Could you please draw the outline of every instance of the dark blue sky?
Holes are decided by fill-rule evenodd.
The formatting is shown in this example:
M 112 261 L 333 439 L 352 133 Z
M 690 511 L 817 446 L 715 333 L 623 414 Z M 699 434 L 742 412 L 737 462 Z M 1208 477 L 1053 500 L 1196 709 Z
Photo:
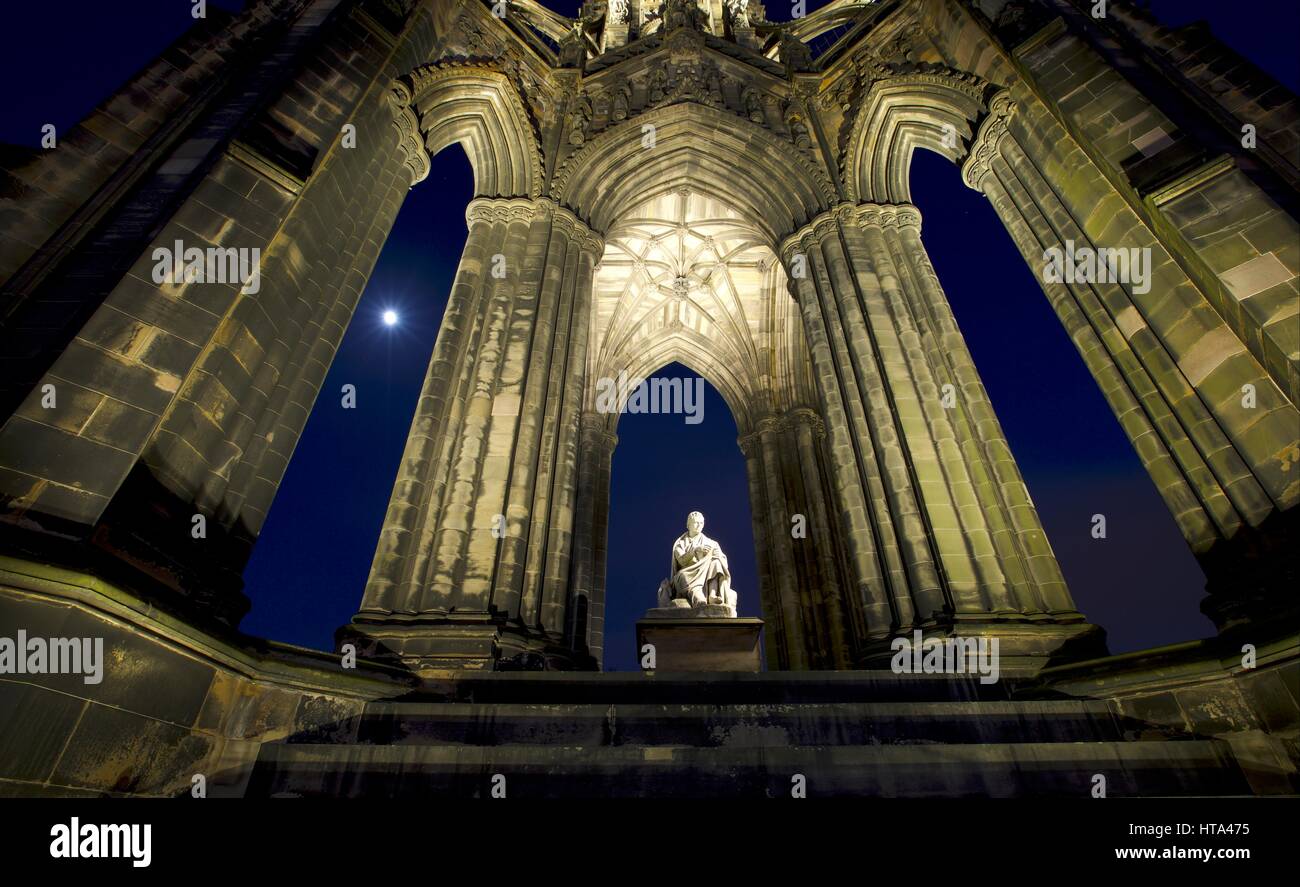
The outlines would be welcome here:
M 1197 611 L 1204 578 L 1075 350 L 987 201 L 961 184 L 955 166 L 921 151 L 913 169 L 913 197 L 924 215 L 923 235 L 1081 610 L 1108 631 L 1115 652 L 1211 634 L 1211 626 Z M 245 577 L 254 608 L 242 627 L 251 633 L 323 649 L 358 605 L 409 423 L 465 236 L 463 209 L 471 194 L 470 167 L 455 147 L 435 157 L 432 175 L 410 193 L 362 299 L 280 490 Z M 613 476 L 608 566 L 607 668 L 632 668 L 632 623 L 650 604 L 667 562 L 667 547 L 693 507 L 708 515 L 707 533 L 724 544 L 745 613 L 758 614 L 747 485 L 734 423 L 720 397 L 710 387 L 702 425 L 688 426 L 677 416 L 628 415 L 621 420 Z M 126 3 L 83 2 L 6 5 L 2 16 L 12 42 L 0 60 L 6 90 L 0 140 L 34 146 L 46 121 L 66 129 L 190 25 L 189 0 L 136 0 Z M 1296 89 L 1299 20 L 1296 3 L 1159 0 L 1152 7 L 1174 25 L 1205 17 L 1225 41 Z M 685 476 L 710 478 L 707 494 L 658 472 L 668 452 Z M 1106 542 L 1091 540 L 1089 518 L 1100 511 L 1111 521 Z M 358 386 L 358 409 L 341 410 L 337 391 L 347 382 Z M 396 331 L 383 328 L 378 315 L 390 307 L 403 317 Z M 570 13 L 575 3 L 553 2 L 553 8 Z M 769 2 L 774 19 L 788 4 Z M 236 10 L 235 0 L 209 3 Z

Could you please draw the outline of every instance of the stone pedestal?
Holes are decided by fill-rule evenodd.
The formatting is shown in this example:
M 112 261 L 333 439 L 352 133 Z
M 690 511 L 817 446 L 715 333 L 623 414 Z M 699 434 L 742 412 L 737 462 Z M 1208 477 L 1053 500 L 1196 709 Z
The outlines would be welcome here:
M 683 619 L 692 620 L 709 617 L 716 618 L 735 618 L 734 608 L 721 604 L 708 604 L 693 608 L 679 599 L 671 606 L 663 608 L 651 608 L 646 612 L 645 619 Z
M 648 643 L 655 647 L 655 670 L 678 672 L 756 672 L 761 671 L 761 652 L 760 641 L 764 623 L 762 619 L 749 617 L 731 618 L 712 616 L 683 616 L 671 609 L 650 610 L 646 617 L 637 622 L 637 658 L 641 660 L 643 647 Z

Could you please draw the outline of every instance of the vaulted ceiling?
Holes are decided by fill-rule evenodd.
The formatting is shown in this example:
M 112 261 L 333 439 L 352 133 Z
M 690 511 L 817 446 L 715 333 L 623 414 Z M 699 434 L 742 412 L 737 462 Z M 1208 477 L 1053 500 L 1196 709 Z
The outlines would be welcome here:
M 791 333 L 802 343 L 797 310 L 787 290 L 785 275 L 761 233 L 732 209 L 715 199 L 684 188 L 657 195 L 623 216 L 608 232 L 604 254 L 595 278 L 592 323 L 592 378 L 615 378 L 625 370 L 631 378 L 646 377 L 673 360 L 702 375 L 721 392 L 742 428 L 789 399 L 773 389 L 794 387 L 777 382 L 789 355 Z

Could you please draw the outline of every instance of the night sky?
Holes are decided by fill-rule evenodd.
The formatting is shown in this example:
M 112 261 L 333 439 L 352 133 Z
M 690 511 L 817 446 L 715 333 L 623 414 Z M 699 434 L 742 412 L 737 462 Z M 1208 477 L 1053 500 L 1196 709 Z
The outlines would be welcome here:
M 913 198 L 923 214 L 923 236 L 1081 611 L 1108 630 L 1112 653 L 1209 635 L 1213 628 L 1197 609 L 1205 579 L 1079 356 L 986 199 L 962 185 L 956 166 L 921 150 L 912 168 Z M 253 610 L 241 627 L 252 634 L 317 648 L 330 648 L 334 629 L 349 619 L 359 603 L 409 424 L 465 237 L 464 206 L 471 197 L 472 175 L 464 153 L 454 147 L 435 157 L 429 178 L 411 191 L 357 310 L 291 463 L 245 576 Z M 606 668 L 633 669 L 633 622 L 650 605 L 668 564 L 668 548 L 692 508 L 706 513 L 707 531 L 727 552 L 744 615 L 759 615 L 747 485 L 734 422 L 718 393 L 708 386 L 703 424 L 687 426 L 678 415 L 624 415 L 614 459 L 607 582 Z M 190 26 L 190 0 L 134 0 L 128 3 L 80 2 L 6 4 L 3 16 L 11 41 L 0 61 L 5 89 L 0 141 L 35 146 L 44 122 L 65 130 Z M 1170 25 L 1206 18 L 1221 38 L 1296 90 L 1300 4 L 1210 0 L 1154 0 L 1152 7 Z M 668 453 L 681 476 L 710 479 L 705 494 L 661 471 Z M 1088 530 L 1093 513 L 1108 515 L 1109 539 L 1093 541 Z M 358 388 L 358 409 L 341 409 L 338 391 L 349 382 Z M 399 312 L 400 324 L 390 331 L 378 319 L 386 308 Z M 551 0 L 550 7 L 571 16 L 577 2 Z M 209 6 L 240 9 L 238 0 L 210 0 Z M 774 20 L 788 4 L 768 2 Z M 659 375 L 690 375 L 674 364 Z

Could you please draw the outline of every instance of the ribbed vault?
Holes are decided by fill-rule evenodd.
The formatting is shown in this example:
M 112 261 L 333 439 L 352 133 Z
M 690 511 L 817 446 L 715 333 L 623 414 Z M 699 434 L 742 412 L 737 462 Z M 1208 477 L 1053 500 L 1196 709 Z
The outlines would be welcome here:
M 802 329 L 782 271 L 759 227 L 723 202 L 679 185 L 644 201 L 610 228 L 595 282 L 592 318 L 592 378 L 645 378 L 667 363 L 678 361 L 706 378 L 723 395 L 742 430 L 775 408 L 810 399 L 808 381 L 794 370 L 807 362 L 791 358 L 791 348 L 802 348 Z
M 782 237 L 836 202 L 832 182 L 806 155 L 762 127 L 740 117 L 698 104 L 682 103 L 655 109 L 603 132 L 565 162 L 551 188 L 552 196 L 604 233 L 645 201 L 668 195 L 682 186 L 733 207 L 739 218 L 749 219 L 765 244 L 773 249 Z

